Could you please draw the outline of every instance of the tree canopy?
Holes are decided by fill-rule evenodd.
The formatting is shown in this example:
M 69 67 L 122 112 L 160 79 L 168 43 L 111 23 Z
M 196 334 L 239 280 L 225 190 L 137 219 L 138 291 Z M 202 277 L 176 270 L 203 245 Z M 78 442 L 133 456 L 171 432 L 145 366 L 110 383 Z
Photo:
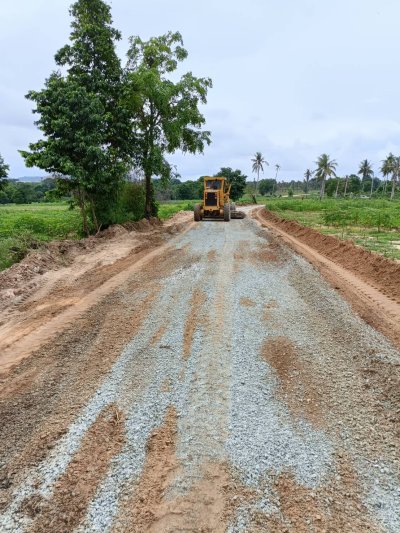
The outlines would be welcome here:
M 132 138 L 132 131 L 129 116 L 123 103 L 124 91 L 122 67 L 115 50 L 115 42 L 121 38 L 119 32 L 113 28 L 110 7 L 101 0 L 79 0 L 72 5 L 70 12 L 73 18 L 70 42 L 55 54 L 56 65 L 66 68 L 66 75 L 58 71 L 51 74 L 41 91 L 30 91 L 26 97 L 37 105 L 33 112 L 40 116 L 36 123 L 45 138 L 29 145 L 29 151 L 20 151 L 28 166 L 36 166 L 59 176 L 61 186 L 75 195 L 82 212 L 85 231 L 89 230 L 86 216 L 88 210 L 96 229 L 111 221 L 111 212 L 116 200 L 119 186 L 129 167 Z
M 179 150 L 190 153 L 203 152 L 206 145 L 210 144 L 210 132 L 203 129 L 205 119 L 198 106 L 206 103 L 208 90 L 212 85 L 210 78 L 195 78 L 191 72 L 186 73 L 177 81 L 173 81 L 171 75 L 188 55 L 183 46 L 182 35 L 178 32 L 168 32 L 167 34 L 144 41 L 138 36 L 130 38 L 127 69 L 128 92 L 130 97 L 132 116 L 132 126 L 136 141 L 131 154 L 138 166 L 143 170 L 146 187 L 146 216 L 151 216 L 151 177 L 156 176 L 164 180 L 171 176 L 171 167 L 166 158 L 167 155 Z
M 246 186 L 246 182 L 247 176 L 245 175 L 238 169 L 234 170 L 229 167 L 222 167 L 219 172 L 214 175 L 217 177 L 225 177 L 229 185 L 231 185 L 230 198 L 234 201 L 238 200 L 243 194 Z
M 331 160 L 329 154 L 323 154 L 316 160 L 317 168 L 315 174 L 317 180 L 320 181 L 321 186 L 320 191 L 320 199 L 324 198 L 326 179 L 336 175 L 335 170 L 336 172 L 337 163 L 335 160 Z

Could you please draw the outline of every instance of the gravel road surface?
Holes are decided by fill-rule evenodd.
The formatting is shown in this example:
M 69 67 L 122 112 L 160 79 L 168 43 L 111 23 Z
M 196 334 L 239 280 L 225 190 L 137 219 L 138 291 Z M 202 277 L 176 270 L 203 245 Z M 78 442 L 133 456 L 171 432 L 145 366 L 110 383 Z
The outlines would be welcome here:
M 399 414 L 400 352 L 382 335 L 365 323 L 307 261 L 292 251 L 274 235 L 248 218 L 229 222 L 202 222 L 163 244 L 162 252 L 143 259 L 139 270 L 129 267 L 101 298 L 83 309 L 80 315 L 2 379 L 0 397 L 0 532 L 150 532 L 375 531 L 400 532 L 400 447 Z

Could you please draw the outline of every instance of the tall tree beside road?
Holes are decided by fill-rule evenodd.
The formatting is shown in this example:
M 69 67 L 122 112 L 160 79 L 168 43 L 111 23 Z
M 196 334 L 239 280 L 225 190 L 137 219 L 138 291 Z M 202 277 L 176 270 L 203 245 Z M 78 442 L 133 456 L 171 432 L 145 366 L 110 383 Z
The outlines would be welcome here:
M 251 160 L 253 164 L 252 167 L 252 171 L 257 174 L 257 182 L 254 178 L 254 199 L 256 199 L 257 191 L 258 187 L 259 177 L 260 171 L 264 172 L 264 165 L 270 166 L 269 165 L 269 164 L 264 158 L 261 152 L 256 152 L 253 159 Z
M 317 180 L 321 182 L 320 191 L 320 199 L 324 198 L 325 191 L 325 187 L 326 179 L 332 177 L 332 176 L 336 177 L 336 172 L 337 163 L 335 160 L 331 160 L 328 154 L 323 154 L 316 160 L 317 168 L 315 173 Z
M 151 180 L 154 175 L 168 181 L 171 174 L 171 167 L 165 156 L 179 150 L 185 153 L 203 152 L 206 145 L 210 144 L 210 132 L 202 129 L 206 121 L 198 106 L 206 103 L 208 89 L 213 86 L 210 78 L 196 78 L 189 72 L 185 74 L 177 81 L 174 73 L 179 65 L 187 56 L 180 33 L 167 32 L 167 34 L 144 41 L 138 36 L 130 38 L 130 47 L 128 52 L 127 76 L 131 106 L 131 122 L 137 142 L 132 153 L 136 163 L 144 171 L 146 191 L 146 217 L 152 216 L 152 199 Z
M 2 190 L 5 186 L 7 182 L 7 178 L 9 169 L 9 165 L 6 164 L 1 154 L 0 155 L 0 190 Z
M 70 13 L 72 17 L 70 42 L 55 54 L 56 64 L 63 69 L 51 74 L 41 91 L 30 91 L 26 97 L 37 105 L 34 111 L 39 117 L 36 123 L 45 138 L 29 145 L 29 151 L 20 151 L 28 167 L 36 166 L 60 176 L 59 182 L 62 190 L 72 192 L 81 209 L 85 233 L 89 233 L 88 213 L 96 230 L 113 221 L 113 210 L 116 203 L 119 187 L 129 168 L 133 139 L 131 123 L 124 100 L 123 71 L 114 46 L 121 38 L 120 32 L 113 28 L 110 8 L 103 0 L 78 0 L 71 6 Z

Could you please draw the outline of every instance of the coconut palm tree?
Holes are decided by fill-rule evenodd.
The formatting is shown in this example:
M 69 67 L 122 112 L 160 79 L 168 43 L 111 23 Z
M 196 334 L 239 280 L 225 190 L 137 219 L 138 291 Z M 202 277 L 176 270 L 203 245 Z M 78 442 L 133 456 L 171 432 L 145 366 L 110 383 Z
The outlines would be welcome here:
M 275 164 L 276 173 L 275 178 L 276 181 L 277 179 L 278 173 L 280 169 L 281 168 L 279 164 Z
M 364 185 L 366 181 L 370 179 L 373 180 L 373 171 L 371 163 L 366 159 L 362 161 L 361 160 L 358 173 L 362 178 L 362 191 L 364 191 Z
M 264 169 L 264 165 L 270 166 L 269 165 L 269 164 L 264 158 L 261 152 L 256 152 L 256 153 L 253 159 L 251 160 L 253 164 L 252 167 L 252 171 L 257 174 L 257 184 L 255 180 L 254 181 L 254 198 L 256 198 L 260 169 L 263 173 Z
M 314 172 L 309 169 L 307 169 L 304 174 L 305 182 L 306 186 L 305 187 L 305 191 L 304 191 L 307 195 L 308 191 L 308 183 L 311 178 L 311 177 L 313 173 Z
M 381 172 L 385 178 L 385 186 L 384 188 L 386 193 L 386 189 L 387 177 L 391 174 L 392 176 L 392 187 L 390 199 L 392 200 L 394 197 L 396 182 L 400 173 L 400 157 L 396 157 L 390 152 L 386 159 L 382 161 Z
M 316 179 L 321 182 L 320 195 L 320 199 L 324 198 L 325 189 L 325 185 L 326 179 L 332 176 L 336 176 L 335 170 L 336 172 L 337 163 L 335 160 L 331 160 L 329 154 L 322 154 L 316 161 L 317 168 L 315 171 Z

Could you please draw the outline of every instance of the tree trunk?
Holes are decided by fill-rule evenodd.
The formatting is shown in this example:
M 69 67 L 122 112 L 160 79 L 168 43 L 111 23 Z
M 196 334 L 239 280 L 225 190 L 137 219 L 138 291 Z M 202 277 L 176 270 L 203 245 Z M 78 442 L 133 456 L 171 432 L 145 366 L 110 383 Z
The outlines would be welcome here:
M 337 185 L 335 193 L 335 198 L 337 198 L 338 194 L 339 183 L 339 179 L 337 179 Z
M 92 200 L 91 203 L 91 209 L 92 213 L 93 221 L 95 225 L 96 233 L 98 233 L 99 232 L 101 228 L 100 228 L 97 220 L 97 216 L 96 215 L 94 205 Z
M 373 179 L 372 177 L 371 183 L 371 187 L 370 196 L 372 199 L 373 187 L 373 183 L 374 185 Z
M 348 181 L 348 177 L 346 177 L 345 186 L 344 193 L 344 197 L 346 197 L 347 191 Z
M 78 187 L 78 200 L 81 213 L 82 217 L 83 227 L 84 232 L 88 237 L 90 234 L 87 221 L 87 217 L 84 198 L 84 192 L 80 190 L 82 188 Z
M 324 196 L 325 186 L 325 178 L 323 178 L 321 182 L 320 195 L 320 199 L 321 201 Z
M 391 193 L 390 200 L 393 200 L 395 191 L 395 187 L 396 177 L 397 176 L 393 175 L 392 182 L 392 188 Z
M 152 215 L 152 203 L 153 197 L 152 199 L 151 179 L 151 175 L 146 173 L 145 178 L 145 218 L 150 219 Z

